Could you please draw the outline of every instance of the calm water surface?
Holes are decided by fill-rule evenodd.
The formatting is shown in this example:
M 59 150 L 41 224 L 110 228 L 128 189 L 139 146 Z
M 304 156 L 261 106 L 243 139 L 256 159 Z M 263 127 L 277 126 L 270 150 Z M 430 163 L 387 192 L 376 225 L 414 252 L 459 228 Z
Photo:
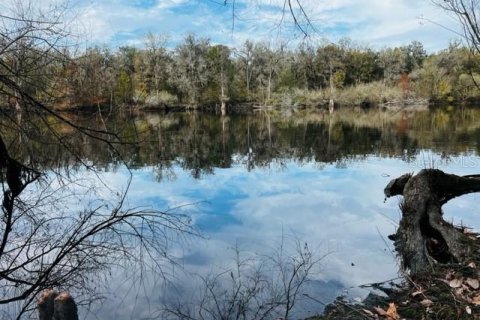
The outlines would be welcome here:
M 176 299 L 186 304 L 192 301 L 201 288 L 197 277 L 228 271 L 235 266 L 235 247 L 245 257 L 268 255 L 283 242 L 287 248 L 298 242 L 307 246 L 319 256 L 325 255 L 306 289 L 311 296 L 327 304 L 340 294 L 348 294 L 349 298 L 364 297 L 369 291 L 357 289 L 360 285 L 398 278 L 398 263 L 387 235 L 394 233 L 400 217 L 399 197 L 384 201 L 383 189 L 390 180 L 407 172 L 417 172 L 423 168 L 438 168 L 455 174 L 475 174 L 480 172 L 480 158 L 478 154 L 480 142 L 480 112 L 466 109 L 450 112 L 441 110 L 412 114 L 400 112 L 339 112 L 332 116 L 303 112 L 263 113 L 225 117 L 196 114 L 143 114 L 122 125 L 112 121 L 110 125 L 124 128 L 124 132 L 135 132 L 135 137 L 143 141 L 140 146 L 123 150 L 134 174 L 127 201 L 130 206 L 146 206 L 188 215 L 203 237 L 188 237 L 172 244 L 170 250 L 179 266 L 169 269 L 169 283 L 150 273 L 141 284 L 128 275 L 115 272 L 106 291 L 108 299 L 89 313 L 101 319 L 134 319 L 156 315 L 163 302 Z M 475 194 L 458 198 L 444 207 L 449 220 L 480 228 L 475 210 L 480 196 Z M 110 188 L 123 188 L 129 174 L 123 166 L 109 163 L 102 149 L 91 146 L 90 160 L 103 170 L 102 179 Z M 302 296 L 293 315 L 298 318 L 323 310 L 322 304 Z
M 115 293 L 97 313 L 127 319 L 150 314 L 165 300 L 177 294 L 187 303 L 199 287 L 189 273 L 200 275 L 215 274 L 234 267 L 235 246 L 244 254 L 267 254 L 276 248 L 281 241 L 293 243 L 297 240 L 307 243 L 319 255 L 327 254 L 306 290 L 320 301 L 329 303 L 338 294 L 348 294 L 352 298 L 365 296 L 367 292 L 358 289 L 359 285 L 398 278 L 398 264 L 387 236 L 394 233 L 400 216 L 399 199 L 394 198 L 384 202 L 383 189 L 389 180 L 405 173 L 433 167 L 457 174 L 471 174 L 480 172 L 477 150 L 480 140 L 479 112 L 471 110 L 449 112 L 438 110 L 416 114 L 396 113 L 358 113 L 352 116 L 340 113 L 331 117 L 313 114 L 259 114 L 224 118 L 204 115 L 147 115 L 136 119 L 136 126 L 143 128 L 148 139 L 156 142 L 131 154 L 134 178 L 129 196 L 130 204 L 166 210 L 170 209 L 187 214 L 206 238 L 187 239 L 175 254 L 184 270 L 175 273 L 175 280 L 166 286 L 159 280 L 137 288 L 121 278 L 113 280 L 112 289 Z M 480 227 L 473 205 L 479 200 L 479 195 L 469 195 L 453 201 L 445 207 L 447 217 L 455 222 Z M 322 304 L 304 298 L 297 306 L 295 316 L 299 317 L 322 311 Z M 105 174 L 107 180 L 114 184 L 126 179 L 127 172 L 121 168 Z M 124 303 L 126 298 L 134 304 Z

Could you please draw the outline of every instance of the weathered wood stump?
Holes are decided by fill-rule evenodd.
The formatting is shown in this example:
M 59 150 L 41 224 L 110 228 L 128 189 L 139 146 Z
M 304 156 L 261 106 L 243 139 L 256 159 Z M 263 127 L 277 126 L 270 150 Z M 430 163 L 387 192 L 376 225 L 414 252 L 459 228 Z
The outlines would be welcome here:
M 423 169 L 417 175 L 407 174 L 391 181 L 384 190 L 386 197 L 398 195 L 403 195 L 404 199 L 400 206 L 403 214 L 396 233 L 389 238 L 394 240 L 396 250 L 402 261 L 403 268 L 410 271 L 412 275 L 419 274 L 431 270 L 436 264 L 461 263 L 467 263 L 474 257 L 478 258 L 480 247 L 478 239 L 466 234 L 463 229 L 454 226 L 443 219 L 442 205 L 454 198 L 464 194 L 480 191 L 480 175 L 460 176 L 445 173 L 435 169 Z
M 39 314 L 39 320 L 78 320 L 77 306 L 74 300 L 70 294 L 66 292 L 59 293 L 51 289 L 45 289 L 41 294 L 37 306 Z

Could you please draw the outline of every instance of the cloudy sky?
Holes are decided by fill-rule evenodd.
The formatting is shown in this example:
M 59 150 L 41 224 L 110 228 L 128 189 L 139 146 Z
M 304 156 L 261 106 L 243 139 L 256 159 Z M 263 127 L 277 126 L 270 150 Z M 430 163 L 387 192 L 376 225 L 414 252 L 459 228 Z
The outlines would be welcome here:
M 141 45 L 145 34 L 149 32 L 167 35 L 171 45 L 178 43 L 185 35 L 192 32 L 200 36 L 210 38 L 214 43 L 239 44 L 247 39 L 277 41 L 285 40 L 294 41 L 302 38 L 299 31 L 292 28 L 293 24 L 291 14 L 282 15 L 284 0 L 236 0 L 234 9 L 230 0 L 224 5 L 224 0 L 78 0 L 71 3 L 78 21 L 90 42 L 115 46 L 127 44 Z M 445 48 L 457 35 L 439 26 L 456 29 L 454 19 L 435 7 L 430 0 L 300 0 L 316 30 L 309 33 L 316 38 L 326 38 L 331 41 L 336 41 L 345 36 L 357 42 L 376 48 L 406 44 L 414 39 L 423 42 L 427 50 L 433 51 Z
M 76 32 L 80 33 L 86 46 L 93 44 L 114 47 L 122 45 L 142 45 L 146 34 L 150 32 L 168 36 L 168 43 L 171 47 L 177 44 L 190 32 L 202 37 L 210 38 L 213 43 L 221 43 L 229 45 L 239 45 L 247 39 L 273 42 L 288 41 L 294 43 L 303 38 L 299 30 L 294 28 L 292 16 L 284 5 L 284 0 L 226 0 L 183 0 L 0 0 L 0 11 L 5 13 L 11 9 L 28 2 L 46 7 L 54 3 L 68 2 L 68 15 L 66 20 L 75 21 Z M 308 30 L 312 41 L 323 39 L 334 41 L 347 37 L 358 43 L 375 48 L 408 44 L 413 40 L 421 41 L 429 52 L 444 48 L 458 35 L 446 29 L 458 29 L 453 18 L 432 4 L 431 0 L 299 0 L 303 7 L 315 30 Z M 294 0 L 293 9 L 301 23 L 306 22 Z

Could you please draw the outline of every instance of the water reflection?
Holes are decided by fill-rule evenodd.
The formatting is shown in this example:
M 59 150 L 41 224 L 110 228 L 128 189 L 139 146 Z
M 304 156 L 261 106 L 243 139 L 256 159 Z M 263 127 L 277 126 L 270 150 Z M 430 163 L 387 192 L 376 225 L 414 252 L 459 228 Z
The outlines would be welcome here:
M 327 301 L 347 289 L 355 296 L 366 294 L 350 288 L 365 284 L 396 278 L 398 270 L 390 242 L 385 240 L 387 235 L 394 233 L 399 216 L 398 201 L 394 199 L 384 203 L 383 188 L 391 177 L 421 169 L 425 158 L 438 164 L 439 168 L 460 174 L 472 174 L 479 168 L 462 166 L 465 160 L 478 165 L 480 158 L 473 155 L 452 156 L 448 162 L 443 161 L 441 155 L 424 150 L 407 162 L 400 159 L 368 156 L 360 160 L 353 160 L 344 168 L 329 163 L 320 168 L 314 161 L 300 165 L 294 161 L 285 161 L 281 167 L 271 168 L 258 168 L 249 172 L 241 165 L 215 170 L 215 174 L 196 179 L 187 171 L 178 166 L 172 168 L 177 179 L 159 184 L 153 179 L 155 172 L 154 166 L 136 171 L 134 183 L 130 197 L 132 204 L 149 204 L 162 208 L 175 207 L 182 204 L 203 202 L 195 206 L 181 208 L 183 212 L 192 216 L 196 225 L 203 230 L 209 239 L 191 241 L 178 252 L 178 257 L 187 272 L 204 275 L 233 268 L 234 256 L 232 249 L 236 244 L 248 254 L 252 252 L 266 254 L 276 246 L 283 234 L 300 238 L 321 253 L 331 252 L 321 265 L 321 270 L 311 288 L 319 300 Z M 474 216 L 474 206 L 480 196 L 473 194 L 456 205 L 448 205 L 446 213 L 476 227 L 480 227 Z M 194 279 L 178 274 L 177 282 L 173 288 L 180 290 L 184 297 L 191 297 L 199 288 L 198 283 L 193 284 Z M 322 305 L 306 300 L 297 311 L 297 315 L 306 316 L 305 311 L 321 311 Z M 147 296 L 161 299 L 163 293 L 153 286 Z M 144 310 L 142 306 L 147 300 L 138 299 L 136 308 Z M 116 306 L 117 317 L 124 313 Z M 173 290 L 170 286 L 168 292 Z
M 313 246 L 320 252 L 331 252 L 309 289 L 319 300 L 327 302 L 347 289 L 353 296 L 366 294 L 352 288 L 362 284 L 382 281 L 397 277 L 398 270 L 391 244 L 385 237 L 394 232 L 399 217 L 398 200 L 383 201 L 383 189 L 390 178 L 427 167 L 435 167 L 459 174 L 477 173 L 480 159 L 475 155 L 480 135 L 475 119 L 478 112 L 469 110 L 447 113 L 439 110 L 435 112 L 418 114 L 360 113 L 354 116 L 339 113 L 333 117 L 300 113 L 289 117 L 278 114 L 260 114 L 252 116 L 233 116 L 226 118 L 197 114 L 145 115 L 135 120 L 136 135 L 144 141 L 136 150 L 126 149 L 130 164 L 137 168 L 130 195 L 131 205 L 152 205 L 157 208 L 172 208 L 191 203 L 197 204 L 177 209 L 191 216 L 208 239 L 191 241 L 177 252 L 178 259 L 187 273 L 179 272 L 175 282 L 167 286 L 163 282 L 135 291 L 137 303 L 125 305 L 113 299 L 97 314 L 128 319 L 142 310 L 145 315 L 152 314 L 164 298 L 192 297 L 200 286 L 190 274 L 207 274 L 233 268 L 233 247 L 238 244 L 245 253 L 268 253 L 284 234 L 294 235 Z M 473 206 L 479 196 L 471 195 L 446 206 L 446 215 L 473 226 L 478 225 L 473 216 Z M 305 299 L 297 307 L 297 317 L 322 310 L 321 304 Z M 123 283 L 114 288 L 119 299 L 128 296 L 130 285 Z M 111 173 L 111 184 L 127 172 L 118 170 Z
M 414 114 L 385 112 L 339 112 L 331 116 L 301 111 L 288 115 L 278 112 L 226 117 L 196 114 L 142 114 L 135 117 L 119 117 L 106 122 L 109 129 L 118 132 L 126 141 L 141 141 L 137 144 L 121 146 L 122 152 L 134 175 L 128 201 L 131 206 L 149 206 L 163 210 L 173 209 L 191 216 L 195 225 L 203 232 L 207 239 L 193 239 L 179 247 L 171 247 L 184 271 L 176 270 L 173 283 L 156 282 L 154 274 L 140 287 L 120 276 L 113 279 L 109 292 L 113 293 L 104 305 L 95 312 L 99 318 L 127 319 L 155 315 L 164 298 L 173 299 L 176 293 L 188 300 L 200 288 L 191 274 L 204 275 L 234 267 L 232 248 L 237 245 L 246 254 L 267 254 L 284 237 L 297 237 L 321 253 L 330 252 L 309 288 L 312 296 L 327 302 L 346 289 L 363 284 L 382 281 L 397 277 L 398 270 L 391 243 L 385 237 L 394 232 L 399 217 L 398 200 L 393 199 L 384 203 L 383 189 L 391 178 L 427 167 L 437 167 L 456 174 L 474 174 L 480 171 L 480 159 L 477 154 L 480 137 L 479 111 L 465 109 L 452 112 L 439 110 Z M 121 189 L 129 174 L 111 152 L 94 142 L 76 141 L 82 137 L 72 135 L 72 143 L 79 146 L 78 154 L 103 171 L 102 179 L 109 187 Z M 445 207 L 446 215 L 466 224 L 480 227 L 474 216 L 474 203 L 478 201 L 478 195 L 470 195 L 453 201 Z M 54 145 L 36 146 L 46 168 L 60 167 L 77 163 Z M 322 310 L 322 305 L 306 299 L 297 308 L 297 317 Z M 94 124 L 96 119 L 77 119 Z M 349 289 L 355 296 L 363 293 Z
M 69 115 L 70 120 L 82 124 L 107 129 L 118 134 L 127 142 L 141 142 L 118 146 L 130 166 L 137 168 L 155 166 L 157 180 L 175 179 L 174 165 L 188 171 L 197 179 L 216 170 L 240 165 L 248 170 L 265 167 L 282 167 L 286 160 L 293 160 L 298 164 L 314 162 L 321 166 L 332 162 L 341 168 L 352 160 L 364 158 L 369 155 L 385 157 L 398 157 L 407 161 L 418 154 L 419 150 L 429 149 L 446 157 L 464 152 L 476 151 L 480 137 L 479 110 L 460 109 L 452 112 L 442 110 L 416 113 L 341 110 L 331 116 L 309 111 L 256 113 L 251 115 L 234 115 L 227 117 L 193 113 L 118 115 L 107 118 L 95 115 L 90 117 Z M 25 137 L 20 142 L 17 132 L 4 132 L 8 143 L 32 144 L 25 148 L 19 148 L 17 152 L 29 150 L 30 154 L 14 154 L 18 158 L 28 158 L 35 153 L 35 161 L 47 168 L 73 165 L 79 161 L 64 151 L 64 147 L 54 143 L 53 132 L 37 126 L 25 130 L 25 134 L 35 135 L 34 141 Z M 66 135 L 62 141 L 70 147 L 80 159 L 88 159 L 89 163 L 102 167 L 113 169 L 119 163 L 112 151 L 99 141 L 92 141 L 53 118 L 50 124 L 59 132 Z
M 475 148 L 480 137 L 480 126 L 476 120 L 479 114 L 477 110 L 461 110 L 451 114 L 438 109 L 433 113 L 426 112 L 414 114 L 381 112 L 341 112 L 331 116 L 300 111 L 292 115 L 261 113 L 249 116 L 232 116 L 228 118 L 195 114 L 144 115 L 136 120 L 135 124 L 140 138 L 145 141 L 135 153 L 126 150 L 132 165 L 140 167 L 152 164 L 158 168 L 158 179 L 173 177 L 173 173 L 168 170 L 173 164 L 191 172 L 195 178 L 199 178 L 204 174 L 212 173 L 215 168 L 229 168 L 236 165 L 241 165 L 248 170 L 260 167 L 282 167 L 286 160 L 293 160 L 298 164 L 314 162 L 321 166 L 327 163 L 334 163 L 338 166 L 345 166 L 349 161 L 371 155 L 386 157 L 398 157 L 407 161 L 423 149 L 430 149 L 446 156 L 471 151 Z

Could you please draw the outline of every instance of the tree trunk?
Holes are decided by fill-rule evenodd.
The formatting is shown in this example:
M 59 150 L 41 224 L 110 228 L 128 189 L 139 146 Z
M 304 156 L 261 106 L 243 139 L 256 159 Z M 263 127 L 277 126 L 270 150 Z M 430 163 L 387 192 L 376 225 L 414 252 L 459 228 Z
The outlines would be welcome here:
M 333 79 L 333 67 L 331 61 L 329 66 L 330 70 L 330 75 L 329 79 L 330 91 L 329 110 L 329 112 L 331 115 L 334 111 L 334 101 L 335 89 Z
M 334 111 L 335 107 L 334 108 L 335 104 L 334 100 L 332 97 L 329 101 L 329 112 L 331 115 Z
M 221 77 L 221 98 L 220 96 L 221 104 L 221 114 L 222 116 L 226 116 L 227 112 L 226 102 L 227 98 L 225 95 L 224 80 L 223 68 L 222 66 Z
M 223 117 L 227 115 L 227 109 L 225 101 L 222 101 L 221 104 L 221 116 Z
M 247 60 L 246 67 L 246 83 L 247 97 L 249 100 L 250 96 L 250 81 L 251 73 L 249 71 L 248 61 Z
M 268 81 L 268 87 L 267 102 L 270 103 L 271 97 L 271 86 L 272 74 L 272 70 L 270 70 Z M 267 105 L 267 103 L 264 104 Z
M 448 174 L 436 169 L 424 169 L 414 176 L 407 174 L 391 181 L 384 190 L 386 197 L 397 195 L 403 195 L 404 199 L 400 206 L 402 211 L 402 217 L 396 234 L 388 237 L 395 241 L 395 247 L 402 261 L 403 268 L 409 271 L 413 275 L 428 271 L 436 264 L 459 263 L 468 263 L 471 258 L 478 254 L 480 246 L 478 239 L 465 233 L 463 229 L 454 226 L 443 219 L 442 205 L 455 197 L 465 194 L 480 191 L 480 175 L 460 176 Z

